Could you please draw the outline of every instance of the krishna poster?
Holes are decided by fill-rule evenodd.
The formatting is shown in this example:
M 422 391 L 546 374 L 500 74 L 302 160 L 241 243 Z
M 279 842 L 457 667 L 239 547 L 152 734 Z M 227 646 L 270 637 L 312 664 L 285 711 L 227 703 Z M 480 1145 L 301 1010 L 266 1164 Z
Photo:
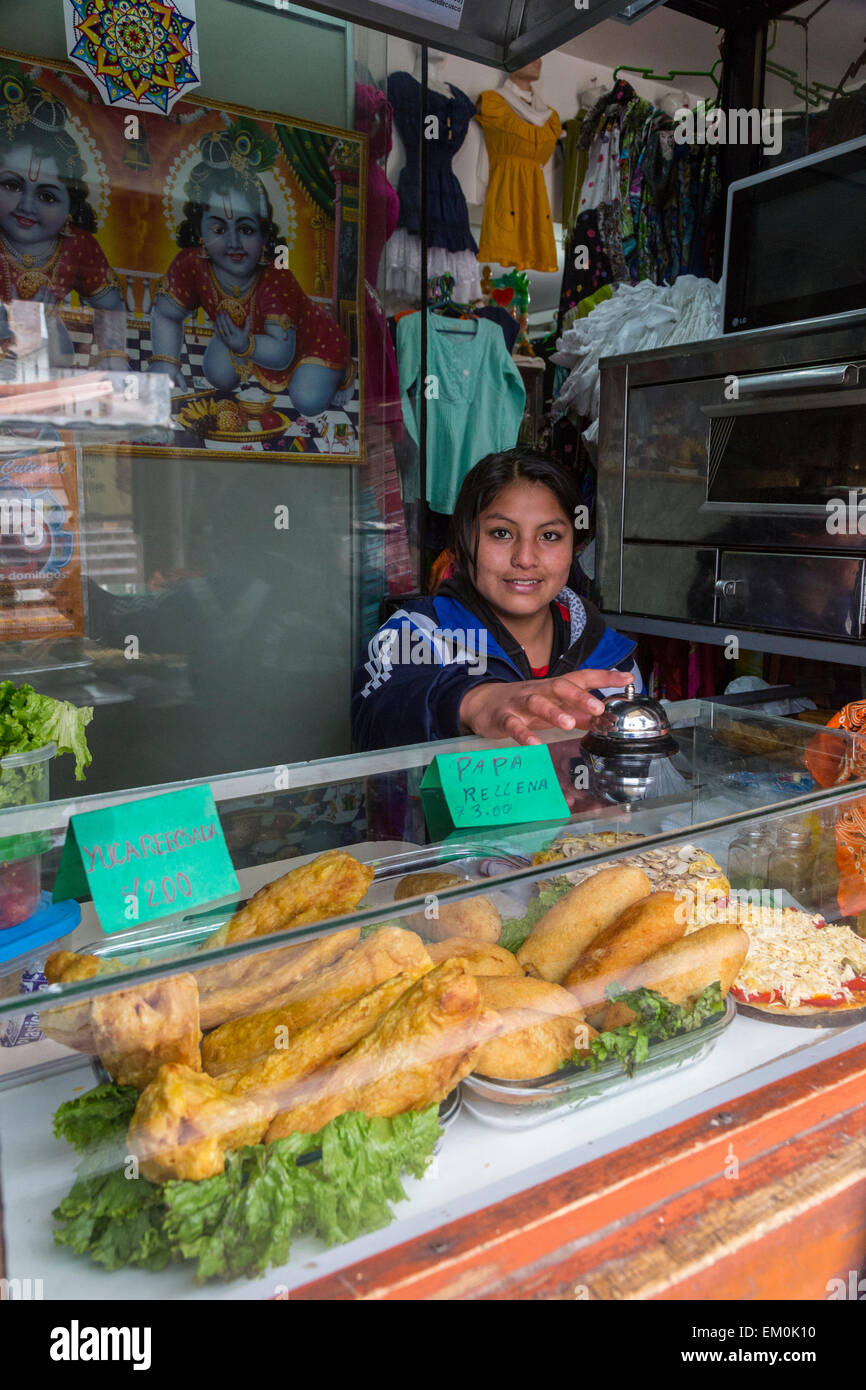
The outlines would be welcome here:
M 40 301 L 47 310 L 51 366 L 167 373 L 171 380 L 175 437 L 165 451 L 199 457 L 205 449 L 232 458 L 353 463 L 362 462 L 363 238 L 366 135 L 190 97 L 176 101 L 166 114 L 107 105 L 74 65 L 0 53 L 0 355 L 15 348 L 4 305 L 13 300 Z M 109 447 L 158 454 L 163 447 L 131 443 Z

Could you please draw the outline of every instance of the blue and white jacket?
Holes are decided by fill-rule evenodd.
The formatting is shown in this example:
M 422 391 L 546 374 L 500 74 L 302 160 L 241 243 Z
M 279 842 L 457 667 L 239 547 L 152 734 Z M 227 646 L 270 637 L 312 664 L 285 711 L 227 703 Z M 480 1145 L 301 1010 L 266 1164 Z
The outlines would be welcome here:
M 532 679 L 533 674 L 522 648 L 471 586 L 458 578 L 444 583 L 435 597 L 412 600 L 411 607 L 397 610 L 371 639 L 366 655 L 355 670 L 351 710 L 354 745 L 361 751 L 454 738 L 460 735 L 459 708 L 463 697 L 474 684 L 495 681 L 517 682 Z M 547 673 L 550 677 L 584 668 L 633 670 L 638 690 L 643 688 L 633 658 L 635 643 L 607 626 L 594 606 L 566 587 L 554 602 L 554 658 Z M 567 609 L 567 619 L 562 616 L 559 605 Z

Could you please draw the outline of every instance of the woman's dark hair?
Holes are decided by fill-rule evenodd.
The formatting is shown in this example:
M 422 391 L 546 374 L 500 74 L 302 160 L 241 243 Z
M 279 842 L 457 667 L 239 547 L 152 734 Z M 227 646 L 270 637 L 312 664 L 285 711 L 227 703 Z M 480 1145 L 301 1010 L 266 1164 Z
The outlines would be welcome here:
M 490 454 L 478 462 L 465 477 L 456 501 L 450 524 L 449 547 L 454 555 L 458 572 L 474 582 L 480 533 L 480 517 L 501 490 L 518 480 L 544 485 L 554 494 L 565 516 L 574 521 L 580 500 L 579 490 L 571 474 L 559 463 L 529 447 L 517 447 L 503 452 Z M 578 533 L 572 528 L 575 547 Z
M 201 164 L 194 166 L 189 183 L 194 186 L 197 197 L 184 203 L 183 220 L 178 228 L 176 240 L 178 245 L 183 248 L 198 246 L 201 241 L 202 218 L 207 211 L 211 195 L 237 191 L 247 195 L 254 192 L 254 203 L 262 199 L 267 210 L 265 216 L 258 216 L 264 243 L 264 252 L 269 260 L 273 259 L 277 247 L 286 245 L 273 218 L 273 209 L 262 183 L 253 176 Z
M 35 154 L 43 158 L 55 158 L 62 181 L 70 199 L 69 219 L 73 226 L 92 233 L 97 229 L 97 217 L 89 201 L 89 188 L 83 177 L 84 165 L 77 143 L 65 129 L 46 130 L 32 122 L 25 122 L 13 128 L 5 127 L 0 135 L 0 156 L 7 154 L 17 145 L 30 145 Z

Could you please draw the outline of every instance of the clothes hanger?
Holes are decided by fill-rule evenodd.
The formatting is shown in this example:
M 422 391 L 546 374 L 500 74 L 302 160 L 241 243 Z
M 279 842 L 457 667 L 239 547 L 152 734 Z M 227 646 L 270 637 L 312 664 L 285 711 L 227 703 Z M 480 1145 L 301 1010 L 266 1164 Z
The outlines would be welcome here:
M 803 81 L 797 71 L 772 61 L 768 57 L 765 66 L 765 71 L 790 84 L 794 95 L 809 107 L 817 107 L 828 104 L 835 94 L 834 88 L 817 80 L 807 83 Z M 767 50 L 768 56 L 778 41 L 779 21 L 775 19 L 772 23 L 773 32 L 772 39 L 768 44 Z
M 722 64 L 721 56 L 713 64 L 709 70 L 672 70 L 666 73 L 657 73 L 651 68 L 643 68 L 626 65 L 620 65 L 613 70 L 613 82 L 617 81 L 620 73 L 629 72 L 641 77 L 648 82 L 658 82 L 664 85 L 672 85 L 676 78 L 693 76 L 708 78 L 714 85 L 718 94 L 720 87 L 720 80 L 716 73 L 716 69 Z M 708 110 L 717 104 L 716 100 L 711 100 L 704 103 L 704 109 Z
M 475 319 L 468 305 L 459 304 L 453 300 L 453 293 L 455 284 L 454 277 L 448 271 L 439 276 L 431 278 L 428 282 L 428 302 L 433 313 L 445 318 Z M 458 329 L 446 330 L 442 332 L 461 333 Z

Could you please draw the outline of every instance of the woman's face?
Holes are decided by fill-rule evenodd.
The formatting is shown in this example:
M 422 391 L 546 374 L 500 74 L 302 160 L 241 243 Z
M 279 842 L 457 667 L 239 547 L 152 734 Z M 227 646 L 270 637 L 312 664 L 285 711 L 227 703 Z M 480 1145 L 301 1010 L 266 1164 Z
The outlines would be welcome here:
M 37 154 L 29 143 L 13 146 L 8 153 L 0 155 L 0 229 L 9 242 L 24 249 L 57 237 L 63 227 L 70 210 L 69 194 L 61 178 L 56 158 Z
M 567 582 L 573 558 L 573 518 L 568 517 L 553 492 L 543 484 L 518 479 L 501 490 L 490 505 L 481 513 L 475 586 L 479 592 L 503 618 L 532 616 L 546 607 Z
M 207 209 L 202 217 L 201 234 L 204 247 L 216 267 L 235 277 L 241 278 L 250 277 L 259 261 L 264 242 L 260 220 L 247 195 L 235 188 L 211 193 Z

